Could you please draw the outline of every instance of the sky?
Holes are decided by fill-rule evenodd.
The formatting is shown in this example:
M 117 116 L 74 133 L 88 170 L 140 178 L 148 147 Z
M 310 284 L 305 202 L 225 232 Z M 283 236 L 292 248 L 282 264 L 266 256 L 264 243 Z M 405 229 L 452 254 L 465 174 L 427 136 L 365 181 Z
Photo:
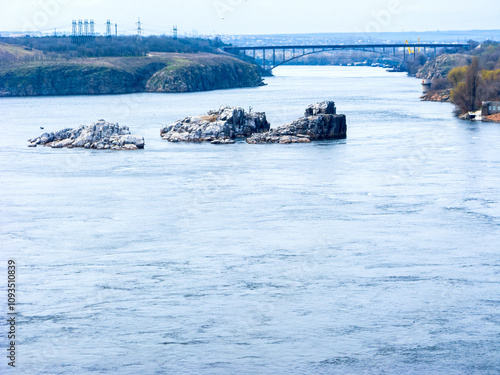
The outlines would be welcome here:
M 0 0 L 0 31 L 54 31 L 70 31 L 72 19 L 95 19 L 96 32 L 105 33 L 107 19 L 118 24 L 119 33 L 135 34 L 139 17 L 144 35 L 155 34 L 171 34 L 173 26 L 177 25 L 180 35 L 251 34 L 321 33 L 350 32 L 382 32 L 490 29 L 500 29 L 500 6 L 497 0 L 476 0 L 471 4 L 470 0 L 352 0 L 346 1 L 322 0 L 102 0 Z

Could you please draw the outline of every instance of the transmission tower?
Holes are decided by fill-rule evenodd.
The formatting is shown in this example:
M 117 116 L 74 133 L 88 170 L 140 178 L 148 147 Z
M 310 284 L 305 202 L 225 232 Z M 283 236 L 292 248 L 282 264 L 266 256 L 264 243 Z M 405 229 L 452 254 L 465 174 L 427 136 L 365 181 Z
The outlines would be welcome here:
M 76 20 L 73 20 L 72 23 L 72 30 L 71 39 L 71 43 L 77 43 L 77 24 Z
M 111 24 L 110 20 L 107 20 L 106 27 L 106 36 L 107 38 L 111 38 Z
M 84 22 L 84 36 L 87 37 L 88 37 L 89 33 L 89 23 L 87 19 L 85 19 Z
M 138 36 L 137 34 L 138 38 L 141 38 L 142 34 L 142 31 L 140 18 L 139 17 L 137 24 L 138 26 L 137 30 Z

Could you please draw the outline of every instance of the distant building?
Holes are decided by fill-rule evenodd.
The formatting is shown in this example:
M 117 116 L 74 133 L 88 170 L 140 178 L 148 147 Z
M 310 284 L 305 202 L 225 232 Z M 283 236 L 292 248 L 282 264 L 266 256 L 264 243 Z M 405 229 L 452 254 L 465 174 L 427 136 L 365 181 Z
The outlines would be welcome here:
M 482 102 L 482 106 L 481 111 L 482 116 L 486 116 L 498 113 L 500 113 L 500 102 L 496 101 L 496 102 L 485 101 L 487 102 Z

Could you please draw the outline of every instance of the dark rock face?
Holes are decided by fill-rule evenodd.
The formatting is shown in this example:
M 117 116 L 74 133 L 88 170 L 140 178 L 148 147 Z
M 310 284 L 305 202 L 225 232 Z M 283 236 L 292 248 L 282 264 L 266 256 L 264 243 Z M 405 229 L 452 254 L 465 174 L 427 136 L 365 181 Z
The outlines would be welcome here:
M 248 137 L 255 133 L 260 133 L 270 130 L 270 125 L 267 121 L 265 113 L 246 113 L 243 108 L 229 107 L 226 106 L 214 111 L 210 111 L 206 116 L 200 116 L 188 117 L 163 128 L 161 132 L 162 139 L 172 142 L 178 142 L 182 141 L 193 142 L 200 142 L 209 141 L 215 144 L 229 144 L 234 138 L 243 137 Z
M 305 116 L 287 125 L 281 126 L 268 132 L 260 134 L 255 134 L 247 139 L 247 143 L 253 144 L 262 143 L 307 143 L 313 140 L 341 139 L 346 138 L 347 127 L 345 115 L 337 115 L 334 102 L 326 101 L 308 107 L 305 112 Z
M 109 123 L 103 120 L 87 126 L 83 125 L 74 129 L 69 128 L 50 133 L 44 133 L 38 137 L 28 140 L 30 143 L 29 147 L 34 147 L 41 145 L 56 148 L 64 148 L 62 147 L 72 148 L 76 147 L 103 150 L 101 149 L 120 150 L 133 150 L 145 148 L 144 138 L 139 136 L 131 135 L 129 128 L 125 126 L 122 127 L 117 124 Z
M 134 85 L 135 79 L 133 75 L 127 72 L 117 69 L 107 67 L 93 66 L 83 68 L 70 64 L 61 64 L 57 66 L 49 67 L 27 68 L 23 70 L 8 72 L 0 75 L 0 96 L 35 96 L 58 95 L 82 95 L 105 94 L 117 94 L 132 93 L 137 91 Z
M 335 103 L 332 101 L 325 101 L 317 104 L 313 104 L 308 106 L 305 111 L 305 117 L 317 116 L 321 114 L 336 114 L 336 110 Z
M 257 67 L 241 62 L 229 62 L 224 64 L 214 65 L 191 65 L 180 68 L 174 71 L 167 67 L 155 73 L 147 82 L 145 91 L 150 92 L 189 92 L 204 91 L 242 87 L 253 87 L 263 85 L 262 80 L 259 74 Z

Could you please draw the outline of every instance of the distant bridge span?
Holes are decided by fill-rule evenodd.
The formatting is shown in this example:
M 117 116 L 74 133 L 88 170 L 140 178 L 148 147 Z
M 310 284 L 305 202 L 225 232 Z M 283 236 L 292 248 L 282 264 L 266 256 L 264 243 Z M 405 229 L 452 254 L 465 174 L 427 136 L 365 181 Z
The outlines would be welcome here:
M 393 56 L 404 62 L 413 54 L 413 58 L 416 59 L 416 49 L 421 50 L 422 48 L 425 55 L 428 49 L 433 50 L 436 57 L 438 54 L 438 48 L 442 51 L 449 49 L 468 49 L 471 45 L 464 43 L 398 43 L 396 44 L 343 44 L 321 45 L 302 45 L 248 46 L 244 47 L 232 46 L 224 47 L 223 51 L 236 55 L 243 53 L 248 56 L 247 52 L 253 52 L 253 57 L 255 60 L 257 51 L 261 53 L 262 67 L 267 70 L 271 70 L 279 66 L 304 56 L 323 52 L 341 50 L 353 50 L 377 53 L 385 55 Z M 272 52 L 270 56 L 266 56 L 268 51 Z M 398 52 L 402 57 L 397 56 Z

